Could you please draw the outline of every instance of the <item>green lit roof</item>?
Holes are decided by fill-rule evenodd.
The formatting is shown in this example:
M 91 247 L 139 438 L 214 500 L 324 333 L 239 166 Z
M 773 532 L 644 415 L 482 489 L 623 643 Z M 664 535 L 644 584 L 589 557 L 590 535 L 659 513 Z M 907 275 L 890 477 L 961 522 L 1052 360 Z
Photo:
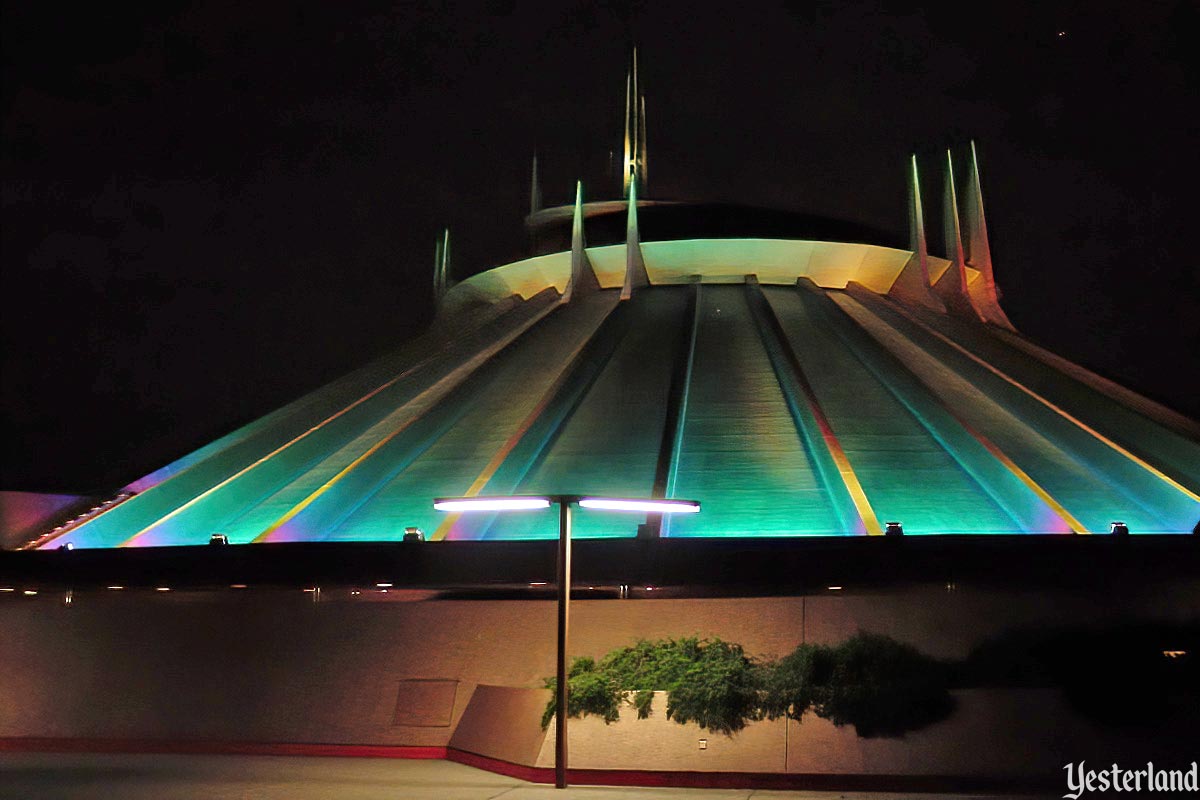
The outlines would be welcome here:
M 656 533 L 674 537 L 869 535 L 898 520 L 907 534 L 1107 532 L 1110 521 L 1125 521 L 1133 532 L 1189 532 L 1200 516 L 1200 450 L 1193 425 L 1046 352 L 1009 330 L 899 301 L 887 293 L 914 253 L 869 245 L 779 240 L 694 240 L 641 245 L 650 284 L 619 300 L 627 259 L 624 245 L 586 251 L 600 288 L 559 301 L 572 270 L 571 252 L 538 257 L 482 273 L 450 289 L 434 329 L 417 341 L 130 485 L 133 496 L 40 544 L 97 547 L 203 544 L 215 532 L 235 543 L 324 540 L 400 540 L 407 526 L 421 527 L 433 539 L 514 539 L 552 537 L 558 530 L 553 513 L 448 516 L 431 507 L 436 496 L 560 493 L 683 497 L 702 501 L 703 513 L 670 520 Z M 579 510 L 575 534 L 587 537 L 633 537 L 646 516 Z M 933 281 L 949 263 L 932 258 Z

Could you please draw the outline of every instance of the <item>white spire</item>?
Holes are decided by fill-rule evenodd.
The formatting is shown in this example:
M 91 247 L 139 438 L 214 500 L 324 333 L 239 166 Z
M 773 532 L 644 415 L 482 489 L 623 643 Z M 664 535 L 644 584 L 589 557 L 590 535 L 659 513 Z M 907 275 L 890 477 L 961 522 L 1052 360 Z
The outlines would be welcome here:
M 627 73 L 625 107 L 624 153 L 623 168 L 623 194 L 629 196 L 631 182 L 635 178 L 644 190 L 646 183 L 646 147 L 645 102 L 638 75 L 637 52 L 636 46 L 632 52 L 631 68 Z
M 620 299 L 627 300 L 631 298 L 633 290 L 650 284 L 640 244 L 637 213 L 637 195 L 638 179 L 634 176 L 630 179 L 627 219 L 626 257 L 626 272 Z
M 587 254 L 584 232 L 584 226 L 582 192 L 582 182 L 577 180 L 572 231 L 572 239 L 570 269 L 570 276 L 560 302 L 567 303 L 577 297 L 581 297 L 599 289 L 599 283 Z
M 931 291 L 928 264 L 928 252 L 916 155 L 910 157 L 908 189 L 909 246 L 913 254 L 889 289 L 889 295 L 907 303 L 920 305 L 943 313 L 946 307 Z
M 530 192 L 530 215 L 536 214 L 542 207 L 542 193 L 540 183 L 538 164 L 538 157 L 535 150 L 532 158 L 532 162 Z
M 934 290 L 944 302 L 948 310 L 976 320 L 983 319 L 969 294 L 957 201 L 951 150 L 946 150 L 947 162 L 944 195 L 944 221 L 946 257 L 951 263 L 934 286 Z
M 968 264 L 981 272 L 981 276 L 971 291 L 977 305 L 986 321 L 1011 330 L 1015 330 L 999 303 L 999 291 L 995 281 L 984 211 L 976 147 L 972 140 L 970 171 L 967 192 L 966 218 L 968 237 Z
M 448 287 L 449 239 L 449 229 L 446 228 L 437 243 L 435 250 L 434 291 L 435 308 L 440 307 Z

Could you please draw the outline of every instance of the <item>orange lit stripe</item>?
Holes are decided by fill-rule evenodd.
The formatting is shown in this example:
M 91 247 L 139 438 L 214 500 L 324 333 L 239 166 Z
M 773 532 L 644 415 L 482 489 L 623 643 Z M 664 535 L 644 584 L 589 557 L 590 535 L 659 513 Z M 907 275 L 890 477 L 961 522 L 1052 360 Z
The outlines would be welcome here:
M 1162 405 L 1049 351 L 1010 331 L 999 328 L 989 331 L 1010 345 L 1058 370 L 1125 407 L 1137 411 L 1163 425 L 1194 439 L 1200 438 L 1200 424 Z
M 928 383 L 913 370 L 907 369 L 909 377 L 927 390 L 930 399 L 937 403 L 949 415 L 969 434 L 973 437 L 1032 491 L 1075 533 L 1081 534 L 1091 533 L 1070 512 L 1012 460 L 1002 449 L 974 427 L 963 417 Z M 839 310 L 844 316 L 887 350 L 887 345 L 852 315 L 839 305 Z M 934 436 L 940 442 L 942 438 Z
M 949 345 L 989 371 L 1043 404 L 1091 435 L 1190 498 L 1200 502 L 1200 495 L 1193 492 L 1147 462 L 1045 398 L 985 361 L 918 319 L 907 310 L 893 302 L 890 306 L 928 333 L 943 342 Z
M 223 487 L 307 437 L 416 371 L 422 368 L 432 361 L 432 356 L 411 367 L 311 428 L 240 470 L 154 522 L 120 544 L 120 547 L 130 546 L 136 539 Z M 497 350 L 513 340 L 556 308 L 551 305 L 523 324 L 502 340 Z
M 361 464 L 430 411 L 433 406 L 429 406 L 423 411 L 412 416 L 354 460 L 275 522 L 254 538 L 253 543 L 265 542 L 273 532 L 284 525 L 296 516 L 337 483 Z
M 266 541 L 273 532 L 283 526 L 309 506 L 322 495 L 391 441 L 432 410 L 434 404 L 442 398 L 438 397 L 429 402 L 426 408 L 406 420 L 390 433 L 377 442 L 275 522 L 253 539 L 254 544 Z M 439 386 L 449 381 L 442 396 L 448 393 L 462 381 L 452 379 L 459 370 L 455 370 L 413 399 L 410 404 L 424 396 L 429 401 L 429 394 Z M 550 306 L 517 330 L 504 341 L 504 346 L 554 310 L 555 306 Z M 470 360 L 462 366 L 470 366 Z M 468 372 L 474 372 L 474 366 Z
M 144 528 L 118 546 L 123 547 L 132 545 L 136 539 L 185 510 L 206 497 L 319 430 L 427 364 L 432 359 L 427 359 L 383 384 L 344 408 L 228 477 Z
M 597 323 L 590 334 L 581 341 L 570 353 L 566 359 L 563 367 L 534 407 L 497 451 L 470 486 L 461 496 L 466 497 L 476 497 L 484 488 L 520 441 L 550 404 L 566 380 L 577 358 L 590 341 L 608 315 L 606 314 Z M 461 516 L 461 512 L 455 512 L 446 516 L 430 537 L 430 541 L 439 541 L 445 538 Z
M 869 535 L 883 535 L 883 530 L 861 484 L 848 459 L 797 359 L 792 358 L 793 363 L 797 371 L 796 378 L 807 400 L 811 412 L 821 431 L 825 443 Z M 781 344 L 790 349 L 790 343 L 781 339 Z
M 1090 533 L 1081 522 L 1077 519 L 1060 503 L 1056 500 L 1003 452 L 1000 448 L 958 416 L 945 403 L 941 404 L 956 418 L 965 430 L 976 438 L 987 450 L 1050 507 L 1067 525 L 1075 534 L 1086 534 Z

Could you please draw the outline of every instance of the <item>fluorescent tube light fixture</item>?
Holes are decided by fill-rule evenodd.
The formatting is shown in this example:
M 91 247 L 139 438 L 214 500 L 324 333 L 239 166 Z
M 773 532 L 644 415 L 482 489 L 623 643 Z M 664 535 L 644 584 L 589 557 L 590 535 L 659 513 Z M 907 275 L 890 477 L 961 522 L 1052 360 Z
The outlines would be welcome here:
M 550 507 L 552 501 L 546 497 L 466 497 L 464 498 L 440 498 L 434 500 L 434 509 L 442 511 L 460 512 L 503 511 L 541 509 Z
M 584 497 L 579 500 L 579 505 L 584 508 L 617 511 L 654 513 L 664 514 L 677 513 L 696 513 L 700 511 L 700 502 L 683 500 Z

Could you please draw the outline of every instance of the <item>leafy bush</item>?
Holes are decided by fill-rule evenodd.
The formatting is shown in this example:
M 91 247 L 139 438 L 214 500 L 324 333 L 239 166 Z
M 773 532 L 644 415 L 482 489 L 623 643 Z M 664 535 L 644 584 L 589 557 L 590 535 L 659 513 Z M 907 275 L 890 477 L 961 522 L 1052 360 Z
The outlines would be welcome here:
M 594 658 L 582 657 L 574 660 L 568 671 L 568 715 L 577 718 L 584 715 L 600 716 L 609 724 L 619 719 L 620 693 L 607 675 L 598 670 Z M 544 685 L 554 693 L 543 714 L 541 727 L 546 728 L 555 715 L 557 706 L 557 678 L 547 678 Z
M 695 722 L 703 729 L 729 734 L 743 729 L 747 723 L 762 717 L 759 701 L 764 674 L 762 668 L 746 655 L 740 645 L 714 640 L 699 644 L 676 684 L 668 689 L 667 717 L 681 724 Z
M 745 654 L 741 646 L 714 639 L 683 638 L 652 641 L 640 640 L 633 646 L 611 652 L 598 663 L 586 658 L 575 659 L 571 667 L 568 680 L 568 716 L 596 715 L 610 723 L 619 719 L 619 706 L 624 703 L 634 706 L 639 719 L 651 716 L 654 691 L 669 691 L 667 717 L 681 723 L 695 722 L 703 728 L 725 733 L 741 730 L 750 720 L 759 719 L 760 667 Z M 543 714 L 542 725 L 546 727 L 555 714 L 557 697 L 553 694 Z M 544 685 L 553 691 L 556 687 L 556 679 L 548 678 Z
M 667 718 L 682 724 L 694 722 L 704 729 L 731 735 L 757 719 L 786 717 L 799 721 L 810 710 L 837 725 L 853 724 L 860 736 L 899 736 L 945 718 L 955 707 L 949 692 L 947 666 L 911 647 L 881 635 L 860 633 L 838 646 L 802 645 L 777 662 L 765 663 L 747 656 L 742 646 L 717 639 L 703 640 L 692 638 L 638 641 L 635 645 L 611 652 L 598 663 L 589 658 L 576 659 L 569 670 L 569 716 L 595 715 L 610 723 L 619 720 L 621 704 L 633 705 L 639 718 L 651 716 L 654 691 L 668 691 Z M 541 721 L 545 728 L 556 713 L 556 696 L 551 697 Z M 546 679 L 546 688 L 555 689 L 555 679 Z

